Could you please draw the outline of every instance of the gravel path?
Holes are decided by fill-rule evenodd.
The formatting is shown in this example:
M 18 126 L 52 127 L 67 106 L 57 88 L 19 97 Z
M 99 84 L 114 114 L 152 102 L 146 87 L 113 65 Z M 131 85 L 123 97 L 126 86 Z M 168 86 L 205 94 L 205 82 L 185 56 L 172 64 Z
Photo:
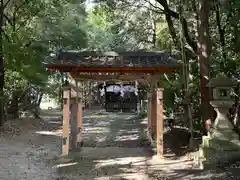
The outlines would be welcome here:
M 61 133 L 61 119 L 53 117 L 61 115 L 58 113 L 54 114 L 44 114 L 44 121 L 29 119 L 21 120 L 7 123 L 5 132 L 0 134 L 0 180 L 119 180 L 143 180 L 166 179 L 215 179 L 226 179 L 226 174 L 208 171 L 200 171 L 192 169 L 192 162 L 188 160 L 185 156 L 179 158 L 160 160 L 152 156 L 150 152 L 146 150 L 147 145 L 144 139 L 144 131 L 145 125 L 143 120 L 139 120 L 131 114 L 124 114 L 118 113 L 97 115 L 95 111 L 86 111 L 84 121 L 84 147 L 81 152 L 75 153 L 73 155 L 63 158 L 56 158 L 60 155 L 61 145 L 60 137 Z M 231 179 L 229 175 L 227 179 Z M 232 179 L 240 179 L 236 177 Z M 218 175 L 222 177 L 217 178 Z

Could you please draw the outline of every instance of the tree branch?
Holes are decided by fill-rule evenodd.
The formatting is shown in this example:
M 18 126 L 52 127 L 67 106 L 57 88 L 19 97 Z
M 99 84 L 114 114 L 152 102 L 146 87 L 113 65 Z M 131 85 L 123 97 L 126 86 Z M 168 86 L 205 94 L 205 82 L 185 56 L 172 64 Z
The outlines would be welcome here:
M 7 7 L 11 0 L 8 0 L 3 6 L 3 10 Z
M 221 19 L 218 5 L 216 3 L 215 7 L 216 23 L 217 23 L 218 31 L 220 39 L 220 41 L 222 49 L 222 54 L 225 61 L 227 60 L 227 56 L 225 50 L 225 40 L 224 33 L 225 35 L 225 30 L 224 28 L 226 27 L 222 28 L 221 23 Z
M 175 12 L 170 9 L 166 0 L 156 0 L 163 8 L 163 9 L 154 5 L 146 0 L 144 0 L 145 2 L 149 4 L 152 8 L 148 7 L 145 5 L 140 4 L 137 5 L 133 3 L 126 3 L 126 1 L 123 5 L 124 8 L 129 7 L 131 6 L 139 8 L 146 8 L 156 13 L 161 13 L 165 14 L 166 21 L 167 21 L 170 34 L 176 47 L 180 48 L 180 42 L 178 41 L 178 37 L 174 27 L 174 24 L 172 18 L 179 20 L 179 13 Z M 193 52 L 189 49 L 185 50 L 189 53 L 190 57 L 195 57 L 194 53 L 197 53 L 197 42 L 189 35 L 187 22 L 185 18 L 183 18 L 182 25 L 184 35 L 189 46 L 192 48 Z
M 6 32 L 4 30 L 3 34 L 6 39 L 8 43 L 11 43 L 10 36 L 9 38 L 8 34 L 4 33 Z
M 164 10 L 164 12 L 166 19 L 168 23 L 169 28 L 172 38 L 177 38 L 177 37 L 174 26 L 173 25 L 172 17 L 179 20 L 179 13 L 178 13 L 174 11 L 170 10 L 168 4 L 166 0 L 157 0 L 157 2 L 161 4 L 163 6 Z M 197 44 L 195 40 L 189 35 L 187 22 L 185 18 L 183 18 L 182 24 L 184 36 L 185 36 L 186 40 L 189 45 L 193 50 L 196 54 L 197 52 Z M 175 46 L 177 44 L 179 44 L 175 42 Z
M 24 5 L 28 3 L 28 0 L 25 0 L 24 2 L 17 7 L 15 9 L 14 13 L 17 13 Z
M 127 4 L 127 3 L 123 5 L 121 5 L 121 9 L 125 9 L 130 7 L 131 6 L 135 8 L 144 8 L 149 10 L 155 13 L 163 13 L 163 9 L 159 8 L 158 7 L 159 10 L 152 8 L 148 7 L 145 5 L 135 5 L 132 3 Z
M 4 17 L 11 26 L 13 26 L 13 23 L 10 19 L 5 13 L 4 16 Z
M 230 8 L 228 11 L 228 12 L 225 25 L 221 28 L 224 30 L 225 30 L 229 24 L 228 22 L 230 21 L 230 18 L 232 18 L 233 14 L 232 15 L 233 9 L 231 5 Z

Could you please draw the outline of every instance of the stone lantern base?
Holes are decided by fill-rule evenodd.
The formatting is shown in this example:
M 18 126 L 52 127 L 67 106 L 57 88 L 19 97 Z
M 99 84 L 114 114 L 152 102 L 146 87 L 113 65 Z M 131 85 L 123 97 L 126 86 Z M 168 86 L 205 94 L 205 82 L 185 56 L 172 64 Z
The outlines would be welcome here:
M 217 117 L 215 121 L 214 122 L 212 130 L 208 134 L 207 136 L 203 136 L 202 139 L 202 144 L 199 149 L 198 153 L 194 155 L 194 159 L 196 164 L 202 169 L 210 166 L 211 167 L 215 167 L 220 165 L 221 164 L 226 163 L 238 157 L 240 157 L 240 146 L 239 135 L 233 131 L 233 126 L 229 120 L 226 115 L 228 112 L 228 110 L 232 103 L 232 101 L 212 101 L 211 104 L 214 108 L 217 113 Z

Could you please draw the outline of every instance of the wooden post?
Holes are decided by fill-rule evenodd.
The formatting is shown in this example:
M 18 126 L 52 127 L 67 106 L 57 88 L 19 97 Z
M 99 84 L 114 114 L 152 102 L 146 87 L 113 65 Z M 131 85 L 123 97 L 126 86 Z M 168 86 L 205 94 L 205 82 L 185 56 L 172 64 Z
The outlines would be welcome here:
M 152 145 L 153 141 L 152 136 L 152 127 L 151 123 L 152 115 L 152 91 L 150 88 L 150 90 L 147 94 L 148 101 L 148 105 L 147 109 L 148 107 L 147 114 L 148 118 L 147 133 L 148 138 Z
M 156 94 L 157 87 L 157 83 L 160 78 L 160 74 L 153 74 L 151 78 L 151 103 L 152 101 L 151 106 L 151 133 L 153 140 L 155 140 L 157 135 L 157 106 L 157 92 Z
M 140 104 L 139 91 L 139 85 L 137 79 L 135 82 L 135 93 L 137 100 L 137 113 L 139 114 L 141 110 L 140 108 Z
M 156 115 L 157 109 L 157 101 L 156 90 L 154 87 L 152 90 L 151 96 L 152 94 L 151 101 L 151 130 L 152 138 L 155 139 L 156 139 L 156 134 L 157 118 L 157 113 Z
M 103 95 L 104 93 L 103 98 L 103 106 L 105 110 L 107 110 L 106 106 L 107 102 L 106 97 L 107 87 L 107 83 L 105 80 L 104 84 L 104 88 L 103 93 L 104 91 Z
M 76 138 L 77 149 L 80 149 L 82 147 L 83 141 L 82 133 L 83 125 L 83 112 L 82 103 L 81 92 L 77 91 L 77 96 L 76 107 L 76 111 L 77 127 L 77 140 Z M 77 83 L 77 88 L 78 86 L 78 81 Z
M 151 89 L 150 92 L 147 93 L 148 103 L 148 108 L 147 112 L 148 120 L 148 131 L 151 131 L 151 106 L 152 102 L 151 101 L 152 96 L 151 93 Z
M 70 111 L 70 104 L 71 92 L 70 88 L 65 88 L 67 89 L 63 89 L 63 122 L 62 139 L 62 155 L 68 155 L 69 151 L 69 127 Z
M 157 88 L 156 91 L 156 109 L 156 113 L 157 125 L 156 129 L 157 133 L 157 155 L 159 156 L 163 156 L 163 152 L 164 148 L 163 145 L 163 140 L 164 124 L 164 118 L 163 109 L 164 111 L 163 104 L 163 88 Z
M 71 139 L 70 137 L 71 141 L 71 150 L 75 151 L 77 148 L 77 129 L 78 131 L 77 126 L 77 113 L 76 115 L 77 111 L 77 98 L 75 97 L 76 98 L 72 98 L 70 112 L 71 112 L 70 115 L 71 113 L 70 117 L 71 133 Z
M 93 103 L 92 102 L 93 98 L 92 97 L 92 91 L 91 86 L 92 88 L 92 83 L 93 82 L 89 81 L 88 88 L 88 101 L 89 105 L 87 106 L 90 108 L 92 108 Z

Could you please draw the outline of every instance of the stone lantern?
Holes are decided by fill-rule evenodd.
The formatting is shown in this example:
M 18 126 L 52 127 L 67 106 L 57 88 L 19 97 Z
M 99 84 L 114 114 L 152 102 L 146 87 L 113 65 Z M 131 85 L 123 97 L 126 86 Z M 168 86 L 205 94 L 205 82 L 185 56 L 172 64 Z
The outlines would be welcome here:
M 199 149 L 199 153 L 193 158 L 198 161 L 196 163 L 202 168 L 206 167 L 207 165 L 214 166 L 220 163 L 220 164 L 227 161 L 231 158 L 240 157 L 240 143 L 238 134 L 234 132 L 232 123 L 230 121 L 227 116 L 229 112 L 229 108 L 233 105 L 234 101 L 231 97 L 231 92 L 232 88 L 236 86 L 238 83 L 222 75 L 215 78 L 211 79 L 207 86 L 212 88 L 213 92 L 213 99 L 210 103 L 214 108 L 217 114 L 217 116 L 214 122 L 211 130 L 207 136 L 202 136 L 202 144 Z
M 234 103 L 234 101 L 231 97 L 231 92 L 232 88 L 236 86 L 238 83 L 232 80 L 222 75 L 215 78 L 211 79 L 207 86 L 212 88 L 213 92 L 213 99 L 210 103 L 214 108 L 217 114 L 217 116 L 214 122 L 213 127 L 214 131 L 221 131 L 221 133 L 223 133 L 227 136 L 231 134 L 226 134 L 223 132 L 228 132 L 233 130 L 233 126 L 229 119 L 227 117 L 228 112 L 229 114 L 229 109 L 231 108 Z

